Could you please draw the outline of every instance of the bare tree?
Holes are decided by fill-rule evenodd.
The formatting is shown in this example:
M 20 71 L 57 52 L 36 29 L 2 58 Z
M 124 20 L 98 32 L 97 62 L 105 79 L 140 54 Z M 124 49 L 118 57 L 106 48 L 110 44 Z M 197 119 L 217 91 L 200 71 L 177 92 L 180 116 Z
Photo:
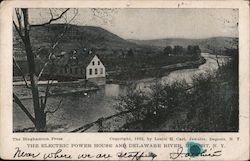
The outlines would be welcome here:
M 16 20 L 17 21 L 13 20 L 13 24 L 16 30 L 24 45 L 25 51 L 27 57 L 28 69 L 30 84 L 29 84 L 17 63 L 13 58 L 14 63 L 18 69 L 21 73 L 25 82 L 27 88 L 31 90 L 33 103 L 34 116 L 29 112 L 15 93 L 13 93 L 13 99 L 14 101 L 28 117 L 34 125 L 37 131 L 41 132 L 46 131 L 46 115 L 49 113 L 53 113 L 57 111 L 61 104 L 61 100 L 57 108 L 51 111 L 46 109 L 46 105 L 48 97 L 49 89 L 52 81 L 48 80 L 44 97 L 40 97 L 38 86 L 38 81 L 47 65 L 52 61 L 53 51 L 58 44 L 61 39 L 68 28 L 66 28 L 62 33 L 58 35 L 57 40 L 52 44 L 51 49 L 52 49 L 49 54 L 48 61 L 44 65 L 38 76 L 36 76 L 36 71 L 37 65 L 35 62 L 35 54 L 32 48 L 30 37 L 30 31 L 32 27 L 48 25 L 58 20 L 63 19 L 67 19 L 66 14 L 69 10 L 69 8 L 63 10 L 55 17 L 51 9 L 49 9 L 51 18 L 47 22 L 39 24 L 30 24 L 29 19 L 29 12 L 27 8 L 22 8 L 20 9 L 15 9 Z M 77 12 L 73 17 L 68 23 L 75 18 Z

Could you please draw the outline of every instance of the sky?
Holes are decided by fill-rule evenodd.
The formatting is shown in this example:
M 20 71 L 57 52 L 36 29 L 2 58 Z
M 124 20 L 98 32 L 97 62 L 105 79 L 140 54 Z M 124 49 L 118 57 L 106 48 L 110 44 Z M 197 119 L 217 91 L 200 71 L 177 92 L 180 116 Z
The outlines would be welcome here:
M 238 30 L 237 26 L 238 20 L 238 9 L 76 9 L 78 10 L 72 9 L 67 12 L 66 18 L 56 22 L 61 23 L 67 19 L 70 23 L 78 25 L 97 26 L 101 27 L 125 39 L 138 39 L 143 40 L 167 38 L 206 38 L 218 36 L 234 37 L 238 37 Z M 50 13 L 48 9 L 29 9 L 30 23 L 40 23 L 48 21 L 50 17 Z M 63 9 L 52 9 L 52 13 L 56 15 Z M 75 19 L 71 20 L 73 16 L 77 12 Z

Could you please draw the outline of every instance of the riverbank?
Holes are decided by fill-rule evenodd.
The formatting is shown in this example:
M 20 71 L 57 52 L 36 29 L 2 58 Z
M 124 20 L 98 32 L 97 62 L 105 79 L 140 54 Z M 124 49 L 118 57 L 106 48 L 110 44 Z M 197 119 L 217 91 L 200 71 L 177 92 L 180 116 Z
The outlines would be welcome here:
M 142 132 L 151 131 L 158 132 L 162 131 L 167 132 L 237 132 L 239 128 L 238 113 L 239 104 L 238 103 L 239 92 L 238 71 L 238 60 L 237 56 L 227 59 L 226 57 L 218 59 L 211 59 L 211 55 L 207 55 L 207 66 L 199 67 L 200 71 L 190 71 L 189 77 L 184 76 L 186 78 L 192 79 L 192 83 L 188 83 L 185 78 L 183 82 L 182 79 L 175 79 L 180 77 L 174 77 L 174 81 L 181 81 L 170 84 L 156 84 L 149 87 L 152 91 L 150 95 L 141 94 L 141 91 L 133 91 L 121 100 L 125 103 L 128 99 L 131 105 L 130 107 L 126 106 L 126 104 L 119 104 L 119 108 L 123 110 L 128 108 L 131 109 L 135 109 L 139 107 L 140 108 L 126 117 L 126 122 L 124 125 L 117 127 L 116 132 Z M 174 72 L 170 74 L 182 75 L 183 77 L 183 72 L 187 73 L 187 69 L 182 72 Z
M 128 71 L 114 71 L 108 72 L 109 75 L 106 82 L 112 84 L 117 84 L 124 85 L 128 83 L 126 82 L 136 81 L 141 79 L 157 77 L 158 78 L 169 75 L 171 72 L 184 69 L 192 69 L 197 68 L 201 65 L 206 63 L 206 59 L 205 58 L 201 56 L 198 60 L 194 61 L 188 61 L 184 63 L 179 63 L 165 66 L 159 67 L 149 68 L 135 69 L 136 74 L 135 74 L 132 76 L 128 76 L 126 80 L 124 77 L 124 75 L 129 75 Z
M 49 96 L 55 96 L 71 94 L 82 94 L 87 95 L 88 92 L 93 91 L 99 90 L 99 87 L 95 84 L 91 82 L 83 80 L 84 81 L 80 80 L 81 81 L 65 82 L 55 82 L 50 84 L 49 91 Z M 27 89 L 27 88 L 24 83 L 19 82 L 15 82 L 14 84 L 13 82 L 13 90 L 16 95 L 22 100 L 27 99 L 32 99 L 32 95 L 31 90 Z M 40 97 L 44 97 L 47 86 L 47 81 L 45 82 L 41 82 L 39 85 Z
M 109 73 L 109 77 L 108 77 L 106 82 L 109 84 L 116 84 L 125 85 L 129 82 L 152 77 L 162 77 L 167 75 L 173 71 L 184 69 L 189 69 L 196 68 L 205 63 L 206 61 L 205 57 L 200 57 L 199 60 L 193 61 L 188 61 L 184 63 L 179 63 L 161 67 L 159 68 L 144 68 L 137 71 L 141 75 L 142 73 L 142 76 L 136 75 L 138 76 L 128 80 L 124 79 L 119 79 L 123 77 L 117 77 L 123 73 L 120 71 L 112 72 L 112 71 L 107 73 Z M 59 82 L 55 80 L 51 82 L 49 93 L 49 96 L 63 95 L 72 94 L 76 94 L 87 93 L 91 91 L 95 91 L 99 89 L 99 86 L 89 81 L 83 80 L 74 81 L 66 82 Z M 25 86 L 25 82 L 21 81 L 17 82 L 13 82 L 14 91 L 20 99 L 30 99 L 32 98 L 31 91 L 26 88 Z M 40 97 L 44 97 L 45 95 L 46 87 L 48 82 L 46 81 L 39 81 L 38 83 L 39 85 Z

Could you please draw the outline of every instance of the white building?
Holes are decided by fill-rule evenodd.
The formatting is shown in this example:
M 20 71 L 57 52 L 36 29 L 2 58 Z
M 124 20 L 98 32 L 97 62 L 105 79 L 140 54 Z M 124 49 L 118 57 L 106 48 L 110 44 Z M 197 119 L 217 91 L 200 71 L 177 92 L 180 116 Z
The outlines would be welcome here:
M 70 52 L 72 53 L 65 54 L 60 58 L 59 59 L 56 64 L 58 69 L 56 75 L 58 80 L 59 79 L 64 80 L 68 80 L 85 79 L 94 82 L 98 84 L 102 84 L 106 82 L 106 70 L 104 65 L 98 57 L 97 55 L 93 54 L 85 54 L 83 55 Z
M 106 72 L 105 67 L 101 61 L 97 56 L 98 55 L 94 55 L 94 56 L 87 66 L 86 69 L 86 79 L 89 80 L 87 79 L 98 78 L 102 78 L 106 76 Z

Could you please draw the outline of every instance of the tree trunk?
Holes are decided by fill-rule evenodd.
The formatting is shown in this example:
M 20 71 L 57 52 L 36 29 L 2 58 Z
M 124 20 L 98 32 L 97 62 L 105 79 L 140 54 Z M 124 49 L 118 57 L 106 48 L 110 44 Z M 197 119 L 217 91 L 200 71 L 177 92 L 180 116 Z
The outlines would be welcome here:
M 46 130 L 46 114 L 45 114 L 43 109 L 40 106 L 39 99 L 39 95 L 38 86 L 35 73 L 36 69 L 35 58 L 34 54 L 32 51 L 30 40 L 29 32 L 30 26 L 29 27 L 28 13 L 28 9 L 22 9 L 22 10 L 24 17 L 24 41 L 28 64 L 29 73 L 31 84 L 32 95 L 34 112 L 35 114 L 35 126 L 37 130 L 37 131 L 41 132 Z

